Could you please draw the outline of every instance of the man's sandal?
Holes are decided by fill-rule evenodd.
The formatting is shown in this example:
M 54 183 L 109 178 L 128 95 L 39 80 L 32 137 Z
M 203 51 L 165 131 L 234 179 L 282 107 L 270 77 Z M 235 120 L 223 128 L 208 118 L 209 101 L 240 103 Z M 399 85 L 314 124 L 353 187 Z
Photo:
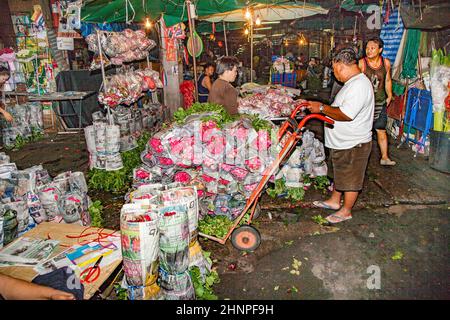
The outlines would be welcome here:
M 339 210 L 340 208 L 341 207 L 337 208 L 334 208 L 330 206 L 323 201 L 315 201 L 312 203 L 312 207 L 315 208 L 327 209 L 334 210 Z
M 352 217 L 351 215 L 346 217 L 342 217 L 335 214 L 331 214 L 325 218 L 330 224 L 334 224 L 346 221 L 352 219 Z M 330 216 L 331 217 L 338 221 L 334 221 L 334 222 L 329 220 Z

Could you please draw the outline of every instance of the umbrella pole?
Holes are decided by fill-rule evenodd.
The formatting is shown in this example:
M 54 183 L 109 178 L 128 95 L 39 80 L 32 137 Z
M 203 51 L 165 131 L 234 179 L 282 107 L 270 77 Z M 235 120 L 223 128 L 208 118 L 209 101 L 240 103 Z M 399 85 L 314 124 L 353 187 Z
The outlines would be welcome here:
M 227 42 L 226 27 L 225 21 L 223 21 L 223 28 L 224 36 L 225 46 L 226 56 L 228 56 L 228 47 Z
M 194 87 L 195 93 L 195 101 L 199 102 L 198 101 L 198 93 L 197 72 L 196 59 L 197 51 L 196 43 L 193 36 L 194 32 L 194 28 L 195 28 L 194 22 L 191 16 L 191 1 L 187 0 L 186 1 L 187 10 L 188 14 L 189 26 L 190 37 L 192 42 L 193 56 L 192 54 L 193 62 L 193 67 L 194 77 L 195 89 Z
M 251 17 L 250 22 L 250 44 L 251 58 L 250 56 L 251 60 L 250 67 L 251 65 L 250 72 L 250 81 L 252 84 L 253 80 L 253 17 Z

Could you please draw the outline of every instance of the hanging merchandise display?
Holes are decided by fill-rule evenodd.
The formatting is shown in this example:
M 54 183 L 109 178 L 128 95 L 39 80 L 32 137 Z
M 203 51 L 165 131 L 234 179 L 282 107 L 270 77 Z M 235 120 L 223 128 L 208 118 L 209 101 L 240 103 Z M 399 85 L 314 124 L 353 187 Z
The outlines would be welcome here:
M 418 56 L 418 52 L 420 43 L 421 31 L 414 29 L 408 29 L 407 32 L 407 38 L 404 51 L 404 57 L 403 66 L 401 74 L 401 77 L 405 79 L 414 79 L 417 75 L 417 70 L 416 68 Z
M 106 118 L 98 119 L 92 125 L 85 128 L 85 135 L 90 162 L 90 169 L 94 168 L 109 171 L 114 171 L 122 169 L 123 167 L 122 159 L 120 155 L 121 136 L 120 126 L 107 124 Z M 110 120 L 109 123 L 113 123 Z
M 14 80 L 17 83 L 26 83 L 27 91 L 31 93 L 43 94 L 56 91 L 56 86 L 55 77 L 57 73 L 57 66 L 50 53 L 48 37 L 43 17 L 39 6 L 35 6 L 35 12 L 32 19 L 27 15 L 16 15 L 12 16 L 13 25 L 16 36 L 16 43 L 18 51 L 16 53 L 16 59 L 19 64 L 19 68 L 15 68 L 15 75 Z
M 115 75 L 108 79 L 108 85 L 105 91 L 100 92 L 98 98 L 99 102 L 112 108 L 116 107 L 121 104 L 130 105 L 142 97 L 144 91 L 155 91 L 157 87 L 162 89 L 163 85 L 159 78 L 159 73 L 151 69 L 137 70 L 136 71 L 127 69 L 118 74 Z
M 381 28 L 380 37 L 384 43 L 382 54 L 383 58 L 388 58 L 392 64 L 394 64 L 400 45 L 404 31 L 404 27 L 403 22 L 400 16 L 399 9 L 397 8 L 392 11 L 387 11 L 383 7 L 383 14 L 386 18 L 383 23 Z M 389 1 L 387 1 L 385 6 L 390 6 Z
M 156 45 L 155 41 L 148 38 L 143 30 L 138 30 L 134 31 L 130 29 L 126 29 L 121 32 L 105 32 L 101 31 L 101 43 L 102 51 L 108 58 L 104 57 L 104 60 L 115 65 L 121 65 L 124 63 L 141 60 L 145 59 L 149 54 L 149 51 L 153 49 Z M 97 56 L 94 59 L 91 65 L 91 70 L 100 68 L 100 66 L 98 62 L 99 48 L 98 38 L 96 33 L 92 33 L 85 38 L 89 50 L 94 52 Z
M 431 91 L 433 106 L 434 126 L 434 130 L 448 132 L 450 131 L 450 62 L 450 54 L 445 55 L 441 48 L 438 50 L 433 50 L 432 54 L 431 69 Z

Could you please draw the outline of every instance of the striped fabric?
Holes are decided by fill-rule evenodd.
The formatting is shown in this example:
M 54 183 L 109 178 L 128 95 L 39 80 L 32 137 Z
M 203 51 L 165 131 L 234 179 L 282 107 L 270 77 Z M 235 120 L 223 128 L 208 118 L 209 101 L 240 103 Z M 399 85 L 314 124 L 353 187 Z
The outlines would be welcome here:
M 381 30 L 380 37 L 384 42 L 384 48 L 382 56 L 389 59 L 391 63 L 395 62 L 396 57 L 404 31 L 404 26 L 399 14 L 398 8 L 393 10 L 391 9 L 387 11 L 390 13 L 387 23 L 383 23 Z M 385 18 L 386 11 L 384 7 L 382 14 Z

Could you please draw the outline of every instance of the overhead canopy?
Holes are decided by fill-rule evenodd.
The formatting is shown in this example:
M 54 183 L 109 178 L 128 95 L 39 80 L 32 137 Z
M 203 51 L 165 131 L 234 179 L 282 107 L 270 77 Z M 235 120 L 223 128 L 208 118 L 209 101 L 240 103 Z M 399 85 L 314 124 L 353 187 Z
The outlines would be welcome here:
M 163 15 L 166 25 L 170 26 L 187 20 L 187 13 L 185 5 L 185 0 L 85 0 L 81 15 L 83 21 L 99 23 L 108 22 L 123 22 L 127 21 L 127 10 L 128 12 L 128 21 L 143 22 L 147 16 L 153 20 L 158 18 Z M 294 19 L 315 14 L 325 14 L 329 11 L 317 5 L 306 3 L 304 7 L 302 2 L 291 2 L 283 0 L 251 0 L 250 6 L 254 7 L 255 14 L 260 15 L 262 19 L 268 21 L 272 20 Z M 226 21 L 242 21 L 245 19 L 243 10 L 249 5 L 246 0 L 202 0 L 196 1 L 196 11 L 200 20 L 206 19 L 211 22 Z M 352 2 L 355 0 L 346 0 Z
M 273 5 L 259 4 L 250 7 L 255 18 L 259 16 L 262 21 L 268 21 L 291 20 L 311 16 L 317 14 L 327 14 L 328 10 L 317 5 L 309 4 L 296 4 L 293 2 L 286 4 L 277 4 Z M 208 16 L 202 16 L 201 19 L 212 22 L 216 22 L 223 21 L 232 22 L 245 21 L 246 19 L 241 8 L 232 11 L 216 13 Z

